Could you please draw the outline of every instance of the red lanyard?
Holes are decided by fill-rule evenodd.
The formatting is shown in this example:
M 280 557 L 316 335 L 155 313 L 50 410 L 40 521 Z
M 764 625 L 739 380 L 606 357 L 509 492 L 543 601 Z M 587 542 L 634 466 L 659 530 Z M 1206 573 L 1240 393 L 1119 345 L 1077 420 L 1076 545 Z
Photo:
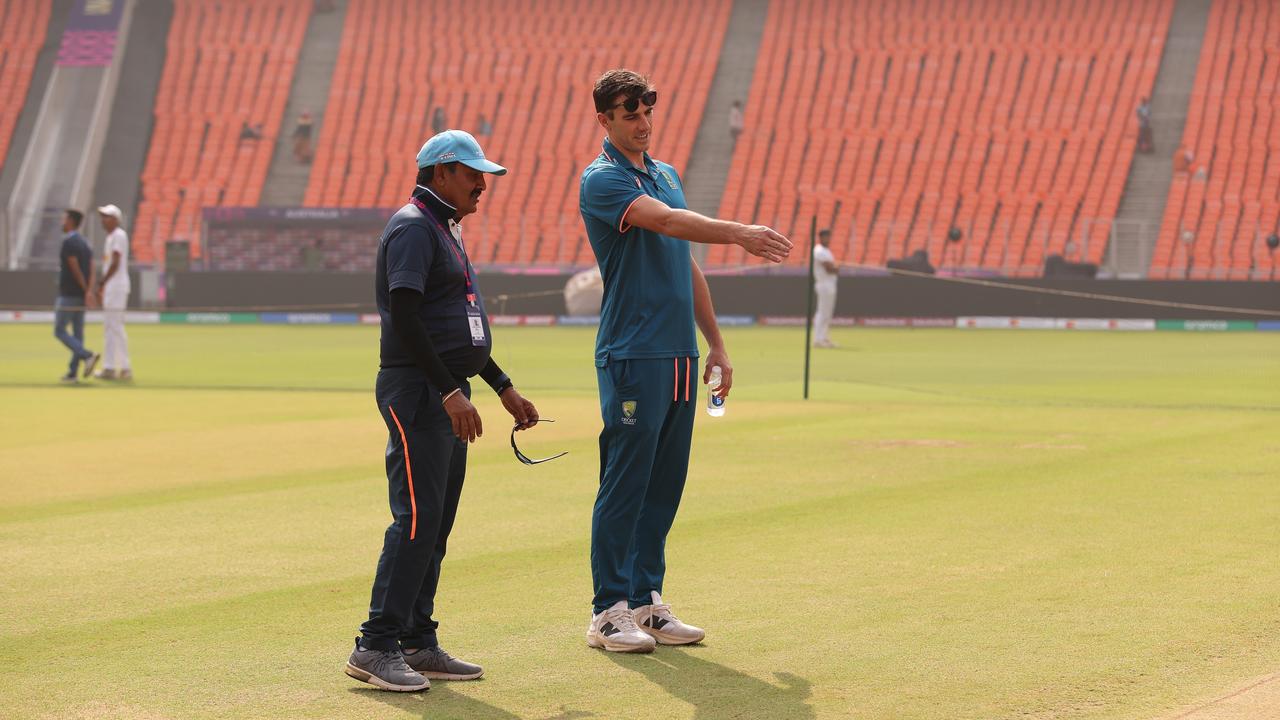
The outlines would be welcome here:
M 466 300 L 474 306 L 476 302 L 476 296 L 474 292 L 469 270 L 468 260 L 465 254 L 465 248 L 460 252 L 454 243 L 447 243 L 457 258 L 463 269 L 466 286 Z M 448 238 L 453 238 L 452 233 L 448 232 L 424 203 L 416 197 L 411 196 L 410 202 L 435 223 L 438 229 Z M 456 238 L 456 245 L 461 246 L 462 242 L 460 238 Z

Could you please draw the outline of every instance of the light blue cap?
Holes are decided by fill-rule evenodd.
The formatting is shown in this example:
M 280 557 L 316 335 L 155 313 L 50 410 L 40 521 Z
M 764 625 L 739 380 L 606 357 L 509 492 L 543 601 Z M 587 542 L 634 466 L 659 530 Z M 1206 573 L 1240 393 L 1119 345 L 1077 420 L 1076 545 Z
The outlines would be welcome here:
M 459 162 L 475 170 L 500 176 L 506 174 L 507 169 L 491 161 L 487 160 L 477 140 L 470 134 L 461 130 L 446 130 L 430 138 L 422 147 L 417 155 L 417 165 L 419 169 L 443 163 Z

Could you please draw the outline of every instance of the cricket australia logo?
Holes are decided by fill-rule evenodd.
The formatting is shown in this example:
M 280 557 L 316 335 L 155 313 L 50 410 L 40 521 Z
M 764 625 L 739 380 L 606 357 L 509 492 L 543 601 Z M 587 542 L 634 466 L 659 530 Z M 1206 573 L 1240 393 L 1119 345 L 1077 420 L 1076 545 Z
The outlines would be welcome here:
M 622 401 L 622 423 L 628 425 L 635 425 L 636 423 L 637 400 Z

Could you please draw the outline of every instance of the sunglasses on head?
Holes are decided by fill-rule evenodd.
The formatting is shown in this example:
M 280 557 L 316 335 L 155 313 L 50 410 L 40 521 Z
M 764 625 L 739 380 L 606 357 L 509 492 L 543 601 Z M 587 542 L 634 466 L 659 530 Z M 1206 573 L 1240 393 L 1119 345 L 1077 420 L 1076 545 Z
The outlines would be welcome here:
M 641 94 L 634 96 L 624 101 L 613 106 L 614 109 L 618 108 L 622 108 L 628 112 L 633 112 L 637 110 L 641 101 L 648 107 L 652 107 L 656 104 L 657 94 L 655 90 L 649 90 Z
M 532 459 L 523 454 L 516 445 L 515 436 L 516 431 L 520 429 L 520 425 L 516 425 L 512 430 L 510 440 L 511 446 L 518 461 L 527 465 L 532 465 L 542 463 L 553 460 L 568 454 L 568 451 L 561 452 L 555 455 L 546 458 L 538 459 Z M 540 418 L 528 426 L 529 427 L 544 422 L 555 422 L 554 420 L 546 418 Z

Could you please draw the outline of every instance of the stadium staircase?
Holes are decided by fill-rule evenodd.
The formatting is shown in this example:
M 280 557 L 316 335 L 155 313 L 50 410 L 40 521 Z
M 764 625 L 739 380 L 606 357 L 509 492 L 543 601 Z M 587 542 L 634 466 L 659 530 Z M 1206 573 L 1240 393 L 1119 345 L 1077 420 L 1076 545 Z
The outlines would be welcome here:
M 94 187 L 92 207 L 115 203 L 124 212 L 126 229 L 132 230 L 141 188 L 140 179 L 153 131 L 155 102 L 165 61 L 167 37 L 174 12 L 174 0 L 137 0 L 137 6 L 131 20 L 120 80 L 117 86 L 109 121 L 108 140 L 104 148 Z M 95 223 L 89 229 L 92 233 L 102 234 Z
M 304 110 L 309 110 L 313 119 L 312 139 L 313 147 L 321 129 L 342 36 L 347 3 L 334 3 L 335 9 L 331 12 L 313 12 L 309 21 L 275 150 L 260 200 L 260 205 L 280 207 L 303 205 L 312 165 L 300 163 L 294 158 L 293 132 L 297 119 Z
M 694 143 L 688 166 L 682 177 L 687 191 L 686 199 L 690 209 L 711 216 L 717 214 L 733 157 L 734 145 L 728 130 L 728 114 L 733 101 L 738 100 L 745 105 L 756 69 L 756 61 L 768 11 L 769 0 L 735 0 L 725 36 L 728 41 L 723 43 L 704 113 Z M 694 244 L 693 249 L 700 261 L 705 258 L 707 245 Z
M 1204 176 L 1197 171 L 1175 173 L 1149 275 L 1154 279 L 1277 280 L 1276 254 L 1266 248 L 1265 238 L 1280 227 L 1280 92 L 1280 5 L 1272 0 L 1217 0 L 1211 8 L 1182 141 L 1194 154 L 1193 168 L 1204 168 Z
M 1135 155 L 1115 221 L 1105 264 L 1109 275 L 1129 279 L 1146 277 L 1152 257 L 1173 178 L 1172 156 L 1182 137 L 1212 0 L 1177 0 L 1171 19 L 1169 33 L 1151 99 L 1155 153 Z M 1130 116 L 1132 124 L 1137 122 L 1136 113 Z

